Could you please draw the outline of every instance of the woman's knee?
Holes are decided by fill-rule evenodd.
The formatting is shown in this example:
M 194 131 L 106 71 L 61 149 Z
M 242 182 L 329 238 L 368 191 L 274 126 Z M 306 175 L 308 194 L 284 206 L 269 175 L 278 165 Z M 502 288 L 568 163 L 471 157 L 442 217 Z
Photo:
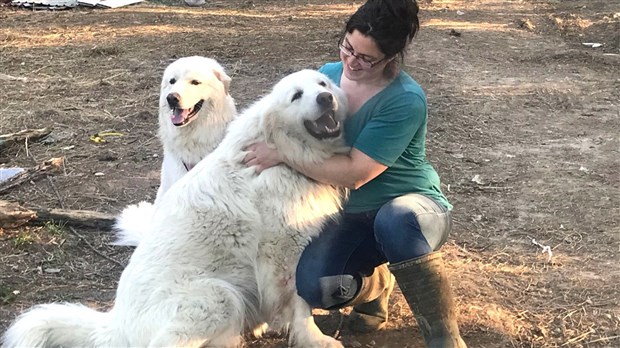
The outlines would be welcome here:
M 379 210 L 375 219 L 375 236 L 384 253 L 390 262 L 396 262 L 424 255 L 437 249 L 444 242 L 448 232 L 448 226 L 446 222 L 449 217 L 444 209 L 429 198 L 421 195 L 413 194 L 399 197 L 387 203 Z

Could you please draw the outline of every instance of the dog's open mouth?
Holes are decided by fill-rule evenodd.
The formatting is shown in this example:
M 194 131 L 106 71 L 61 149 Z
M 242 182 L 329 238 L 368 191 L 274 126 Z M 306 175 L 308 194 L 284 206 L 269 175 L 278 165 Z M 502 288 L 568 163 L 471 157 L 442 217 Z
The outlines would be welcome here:
M 321 117 L 314 121 L 305 120 L 304 125 L 308 132 L 315 138 L 320 139 L 333 138 L 339 136 L 341 131 L 340 122 L 334 119 L 335 114 L 334 110 L 329 110 L 321 116 Z
M 177 107 L 173 108 L 172 112 L 171 121 L 175 126 L 179 127 L 184 126 L 191 122 L 195 116 L 200 110 L 203 106 L 204 100 L 200 100 L 199 102 L 195 104 L 192 108 L 186 109 L 182 109 Z

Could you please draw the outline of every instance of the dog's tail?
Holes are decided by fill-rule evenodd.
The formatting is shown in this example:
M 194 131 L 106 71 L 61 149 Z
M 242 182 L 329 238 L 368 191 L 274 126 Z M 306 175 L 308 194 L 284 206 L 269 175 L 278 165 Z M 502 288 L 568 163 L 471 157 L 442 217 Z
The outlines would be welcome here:
M 137 246 L 147 232 L 147 227 L 148 223 L 153 217 L 154 211 L 155 209 L 153 204 L 149 202 L 144 201 L 137 204 L 127 206 L 117 218 L 114 228 L 117 230 L 116 241 L 112 244 L 116 245 L 131 246 Z
M 84 347 L 111 344 L 120 340 L 118 333 L 112 334 L 107 327 L 110 322 L 111 317 L 110 313 L 103 313 L 82 305 L 74 304 L 47 304 L 36 306 L 19 316 L 2 337 L 2 348 L 31 347 Z

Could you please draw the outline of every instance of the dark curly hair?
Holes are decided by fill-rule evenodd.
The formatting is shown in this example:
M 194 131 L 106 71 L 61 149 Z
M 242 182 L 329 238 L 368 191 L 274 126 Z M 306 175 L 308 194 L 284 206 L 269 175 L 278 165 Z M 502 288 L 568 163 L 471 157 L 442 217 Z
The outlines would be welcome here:
M 351 33 L 356 29 L 363 35 L 372 37 L 382 52 L 388 57 L 398 57 L 401 63 L 404 59 L 406 49 L 413 39 L 419 28 L 419 21 L 418 16 L 419 8 L 416 0 L 369 0 L 364 4 L 348 19 L 345 28 L 346 33 Z

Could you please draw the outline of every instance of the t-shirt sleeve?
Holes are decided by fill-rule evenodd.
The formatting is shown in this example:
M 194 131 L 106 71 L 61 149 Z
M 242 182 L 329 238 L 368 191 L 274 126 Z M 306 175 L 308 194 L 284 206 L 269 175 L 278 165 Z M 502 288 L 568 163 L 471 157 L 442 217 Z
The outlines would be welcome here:
M 407 92 L 407 93 L 391 98 L 377 107 L 376 111 L 353 144 L 353 146 L 370 157 L 388 167 L 392 166 L 398 158 L 405 150 L 420 127 L 424 125 L 427 115 L 427 105 L 424 97 L 414 92 Z
M 322 73 L 331 79 L 333 82 L 338 84 L 340 75 L 340 71 L 338 63 L 327 63 L 322 66 L 317 70 L 321 73 Z

